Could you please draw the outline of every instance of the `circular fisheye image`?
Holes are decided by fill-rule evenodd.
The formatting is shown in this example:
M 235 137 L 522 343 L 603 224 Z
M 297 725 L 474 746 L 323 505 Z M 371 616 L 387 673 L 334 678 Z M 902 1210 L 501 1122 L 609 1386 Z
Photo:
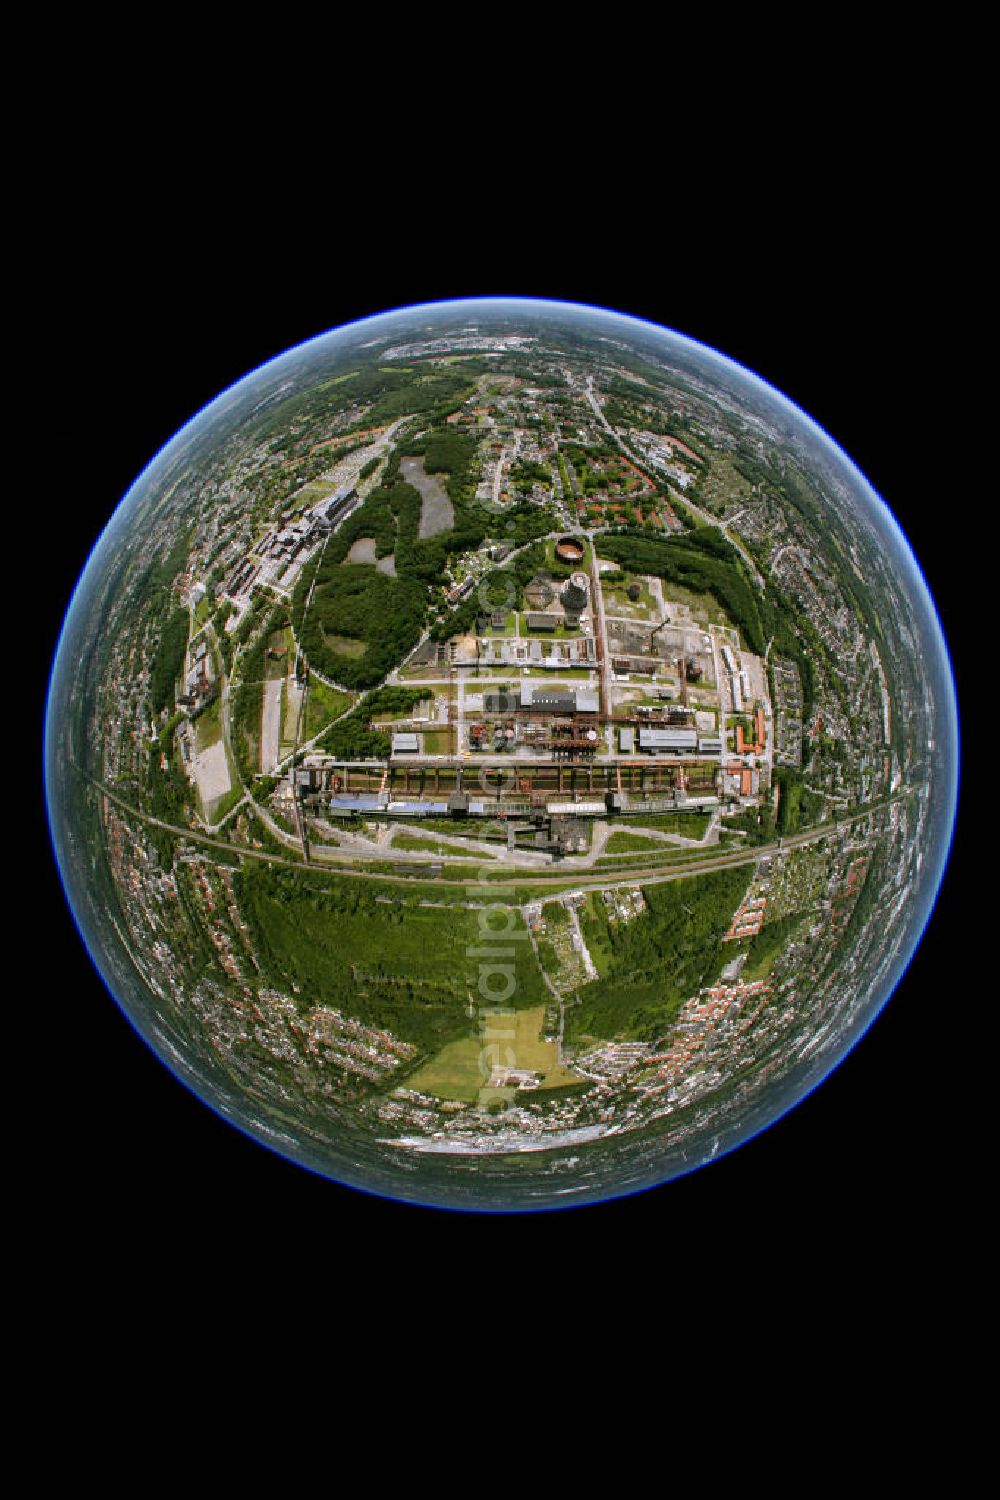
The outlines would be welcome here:
M 786 1113 L 834 1069 L 887 1003 L 926 927 L 948 857 L 958 791 L 958 721 L 950 663 L 933 603 L 903 532 L 865 477 L 811 418 L 748 370 L 680 334 L 609 310 L 556 302 L 500 298 L 427 304 L 379 314 L 294 347 L 219 395 L 155 456 L 107 521 L 70 601 L 50 677 L 44 748 L 49 827 L 66 894 L 87 951 L 123 1013 L 164 1064 L 208 1106 L 261 1144 L 332 1180 L 401 1201 L 479 1212 L 545 1210 L 607 1200 L 669 1181 L 737 1147 Z

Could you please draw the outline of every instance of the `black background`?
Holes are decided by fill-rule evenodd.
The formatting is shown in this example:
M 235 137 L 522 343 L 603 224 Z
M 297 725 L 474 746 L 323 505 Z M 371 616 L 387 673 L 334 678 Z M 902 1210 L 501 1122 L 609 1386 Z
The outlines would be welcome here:
M 61 263 L 48 297 L 62 349 L 76 366 L 78 399 L 52 444 L 64 480 L 54 498 L 59 532 L 37 611 L 41 652 L 36 711 L 40 730 L 45 674 L 68 597 L 96 536 L 137 472 L 183 423 L 226 385 L 295 342 L 350 319 L 420 299 L 492 293 L 546 296 L 597 303 L 670 325 L 738 359 L 798 402 L 846 449 L 895 511 L 927 576 L 955 657 L 961 694 L 963 669 L 958 568 L 953 552 L 941 545 L 940 472 L 928 462 L 928 429 L 943 413 L 936 380 L 952 353 L 950 311 L 929 244 L 904 233 L 910 221 L 891 211 L 850 229 L 825 199 L 797 201 L 778 234 L 738 212 L 709 227 L 697 213 L 670 215 L 662 228 L 649 201 L 622 234 L 552 223 L 547 193 L 521 210 L 515 228 L 469 201 L 458 221 L 410 203 L 404 223 L 347 191 L 317 217 L 294 205 L 276 215 L 235 210 L 206 195 L 188 204 L 178 182 L 168 208 L 144 212 L 126 190 L 99 205 L 98 230 Z M 940 1013 L 963 923 L 959 879 L 962 829 L 929 931 L 894 998 L 858 1048 L 817 1092 L 764 1134 L 710 1168 L 651 1192 L 596 1208 L 514 1219 L 457 1216 L 375 1200 L 307 1174 L 238 1134 L 186 1092 L 135 1036 L 106 993 L 75 933 L 51 860 L 39 801 L 37 887 L 45 914 L 45 970 L 39 998 L 55 1021 L 61 1075 L 57 1131 L 42 1183 L 50 1208 L 100 1251 L 156 1269 L 224 1263 L 231 1269 L 277 1255 L 302 1270 L 387 1267 L 406 1286 L 445 1263 L 470 1273 L 543 1245 L 568 1267 L 581 1251 L 657 1274 L 678 1259 L 724 1253 L 804 1270 L 835 1251 L 842 1276 L 866 1276 L 918 1237 L 925 1246 L 953 1205 L 950 1143 L 942 1137 Z

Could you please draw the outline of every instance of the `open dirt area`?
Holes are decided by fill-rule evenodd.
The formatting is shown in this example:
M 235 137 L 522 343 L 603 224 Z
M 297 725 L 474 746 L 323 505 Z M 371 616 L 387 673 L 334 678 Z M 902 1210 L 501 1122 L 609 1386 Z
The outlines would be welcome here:
M 283 677 L 264 682 L 262 717 L 261 744 L 261 770 L 266 773 L 271 772 L 279 759 L 281 724 L 281 708 Z
M 196 755 L 192 762 L 192 768 L 203 807 L 208 814 L 213 804 L 230 791 L 231 785 L 224 743 L 221 738 L 213 744 Z
M 400 463 L 400 473 L 403 479 L 419 491 L 422 500 L 420 524 L 418 533 L 420 538 L 430 537 L 451 528 L 454 523 L 454 510 L 449 497 L 436 476 L 425 474 L 423 457 L 404 457 Z
M 391 554 L 378 559 L 376 555 L 376 544 L 374 539 L 369 537 L 361 537 L 354 541 L 345 559 L 345 563 L 353 563 L 374 564 L 379 571 L 393 577 L 396 573 L 395 557 Z

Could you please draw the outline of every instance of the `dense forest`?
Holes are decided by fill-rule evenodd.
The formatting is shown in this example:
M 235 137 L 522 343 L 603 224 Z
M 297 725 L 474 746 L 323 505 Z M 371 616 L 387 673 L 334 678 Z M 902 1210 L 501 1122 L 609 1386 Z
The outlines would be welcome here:
M 378 886 L 358 880 L 344 880 L 249 863 L 231 877 L 241 913 L 246 921 L 264 980 L 285 993 L 294 985 L 302 1007 L 335 1006 L 366 1024 L 386 1028 L 425 1051 L 435 1052 L 448 1042 L 471 1034 L 467 1000 L 474 991 L 480 962 L 474 956 L 482 939 L 475 913 L 457 908 L 443 920 L 441 911 L 379 900 Z M 546 993 L 529 942 L 515 943 L 516 992 L 512 1004 L 519 1009 L 543 1004 Z M 525 931 L 520 913 L 514 915 L 518 936 Z
M 410 712 L 419 701 L 428 696 L 427 689 L 409 689 L 394 687 L 384 687 L 366 695 L 351 712 L 331 726 L 318 744 L 324 751 L 343 759 L 388 758 L 391 746 L 391 733 L 371 728 L 373 718 Z
M 612 958 L 609 973 L 578 991 L 578 1003 L 566 1012 L 567 1033 L 577 1042 L 586 1037 L 609 1039 L 624 1037 L 652 1041 L 663 1035 L 684 1002 L 717 978 L 729 955 L 721 941 L 752 876 L 752 866 L 743 866 L 643 888 L 648 910 L 629 923 L 609 926 L 601 903 L 596 901 L 583 922 L 584 936 L 601 950 L 611 946 Z
M 320 560 L 304 570 L 295 591 L 293 614 L 297 638 L 308 660 L 326 676 L 348 688 L 362 689 L 376 685 L 417 644 L 425 623 L 433 590 L 443 586 L 451 559 L 479 547 L 498 526 L 491 512 L 475 499 L 478 471 L 476 439 L 444 424 L 401 444 L 390 460 L 380 484 L 329 540 Z M 439 476 L 455 511 L 453 526 L 437 535 L 420 538 L 421 494 L 398 476 L 402 456 L 422 456 L 425 473 Z M 503 533 L 516 544 L 546 533 L 553 523 L 549 510 L 527 504 L 505 508 L 502 519 Z M 394 576 L 378 570 L 373 563 L 353 563 L 346 560 L 355 540 L 372 537 L 377 558 L 394 557 Z M 314 577 L 316 582 L 308 614 L 305 609 Z M 455 633 L 447 626 L 434 631 L 439 636 Z
M 172 601 L 172 585 L 187 562 L 192 540 L 191 527 L 179 531 L 165 556 L 149 564 L 138 578 L 134 594 L 154 617 L 165 615 Z
M 188 638 L 189 616 L 186 608 L 177 608 L 169 616 L 162 630 L 160 638 L 152 663 L 150 677 L 150 695 L 153 712 L 157 714 L 173 705 L 175 683 L 183 669 Z

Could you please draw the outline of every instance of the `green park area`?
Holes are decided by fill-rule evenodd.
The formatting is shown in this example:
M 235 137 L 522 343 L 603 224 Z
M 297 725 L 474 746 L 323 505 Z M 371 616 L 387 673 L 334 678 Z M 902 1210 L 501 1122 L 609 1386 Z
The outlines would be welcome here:
M 426 755 L 449 755 L 452 750 L 452 735 L 449 729 L 423 731 L 423 750 Z
M 514 954 L 496 961 L 513 965 L 514 992 L 510 1003 L 525 1010 L 545 1004 L 547 993 L 529 941 L 492 939 L 481 930 L 478 912 L 459 906 L 420 906 L 418 894 L 400 899 L 397 888 L 389 887 L 394 899 L 379 899 L 378 883 L 318 875 L 261 864 L 248 867 L 233 877 L 240 909 L 250 931 L 264 984 L 301 998 L 303 1005 L 330 1006 L 368 1025 L 386 1029 L 431 1055 L 469 1034 L 469 1000 L 482 1004 L 478 989 L 482 966 L 491 960 L 474 955 L 489 947 Z M 525 933 L 521 915 L 510 909 L 511 932 Z
M 463 850 L 459 843 L 446 843 L 432 837 L 428 837 L 416 832 L 396 832 L 393 837 L 392 844 L 393 849 L 454 857 L 461 857 L 471 855 L 476 859 L 497 858 L 494 853 L 476 849 Z
M 602 977 L 578 991 L 577 1002 L 566 1010 L 566 1039 L 584 1045 L 597 1040 L 629 1039 L 654 1040 L 668 1029 L 684 1001 L 717 978 L 728 958 L 723 939 L 752 875 L 752 866 L 740 866 L 671 882 L 646 886 L 643 892 L 647 908 L 630 921 L 610 924 L 604 902 L 594 898 L 581 914 L 582 932 Z
M 616 819 L 616 823 L 621 823 L 637 828 L 645 828 L 664 833 L 678 834 L 691 839 L 702 839 L 707 831 L 711 818 L 710 813 L 697 811 L 679 811 L 660 814 L 653 813 L 629 815 Z
M 611 834 L 605 846 L 605 850 L 608 855 L 613 855 L 633 852 L 648 853 L 667 852 L 667 847 L 661 841 L 630 832 L 616 831 Z
M 559 1063 L 557 1042 L 542 1039 L 545 1005 L 523 1010 L 488 1010 L 479 1035 L 463 1037 L 448 1044 L 430 1061 L 406 1079 L 407 1087 L 442 1098 L 472 1102 L 478 1098 L 480 1089 L 487 1086 L 494 1067 L 508 1067 L 541 1075 L 538 1089 L 562 1088 L 582 1083 L 579 1076 Z
M 192 724 L 196 751 L 199 755 L 216 743 L 222 736 L 221 707 L 221 697 L 217 695 L 197 716 Z

